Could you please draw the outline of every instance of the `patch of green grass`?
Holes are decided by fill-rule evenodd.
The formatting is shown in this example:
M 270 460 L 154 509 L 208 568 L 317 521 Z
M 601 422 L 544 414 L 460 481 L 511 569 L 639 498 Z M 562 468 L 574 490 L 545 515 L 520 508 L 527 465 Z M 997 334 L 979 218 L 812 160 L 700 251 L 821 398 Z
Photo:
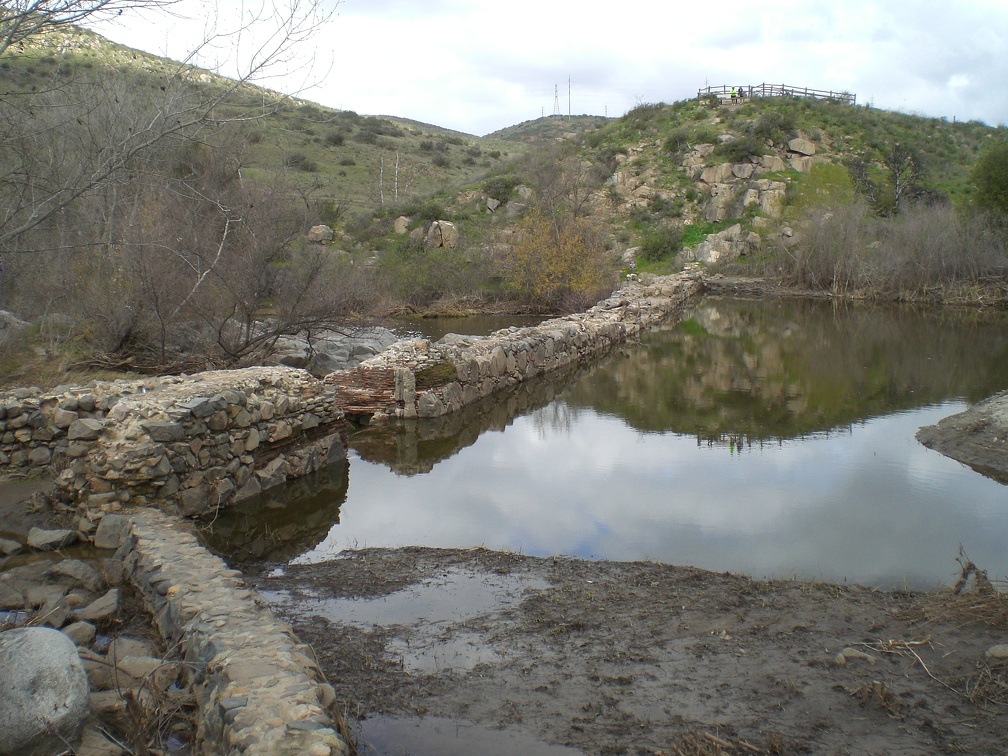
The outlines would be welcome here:
M 417 390 L 426 390 L 439 387 L 457 380 L 457 371 L 454 362 L 449 359 L 424 368 L 416 372 L 415 377 Z
M 707 222 L 697 222 L 699 223 L 686 224 L 683 229 L 682 238 L 682 245 L 691 249 L 706 239 L 710 234 L 715 232 L 718 228 L 718 224 Z

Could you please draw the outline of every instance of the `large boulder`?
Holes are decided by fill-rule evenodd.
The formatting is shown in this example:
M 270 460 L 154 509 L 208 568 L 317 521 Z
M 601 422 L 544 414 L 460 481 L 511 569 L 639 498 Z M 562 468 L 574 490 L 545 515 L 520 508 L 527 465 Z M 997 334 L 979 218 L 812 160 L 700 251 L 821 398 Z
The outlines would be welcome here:
M 754 174 L 758 176 L 766 173 L 779 172 L 786 170 L 787 166 L 781 157 L 767 154 L 761 157 L 759 163 Z
M 438 247 L 453 248 L 457 246 L 459 238 L 459 233 L 454 223 L 444 220 L 439 220 L 431 223 L 424 240 L 425 247 Z
M 87 676 L 73 641 L 61 632 L 49 628 L 32 627 L 8 630 L 0 633 L 0 754 L 54 754 L 67 752 L 67 747 L 77 743 L 89 710 L 89 690 Z
M 705 205 L 703 210 L 705 219 L 710 222 L 715 223 L 722 221 L 729 217 L 732 208 L 736 200 L 737 186 L 730 184 L 719 184 L 712 185 L 710 198 Z
M 310 243 L 326 243 L 334 240 L 335 232 L 330 226 L 320 224 L 312 227 L 309 231 L 307 238 Z
M 810 156 L 794 155 L 789 158 L 790 167 L 801 173 L 807 173 L 815 162 L 815 158 Z
M 348 328 L 345 332 L 329 331 L 314 334 L 310 346 L 307 340 L 301 337 L 286 337 L 278 341 L 274 358 L 279 364 L 306 369 L 316 377 L 322 377 L 336 371 L 354 367 L 362 361 L 384 350 L 398 339 L 395 333 L 382 327 Z
M 30 327 L 29 323 L 20 319 L 11 312 L 4 310 L 0 310 L 0 341 L 5 340 L 12 335 L 24 333 Z
M 716 234 L 712 234 L 704 241 L 697 245 L 693 251 L 693 256 L 696 261 L 708 264 L 715 264 L 736 259 L 747 254 L 752 250 L 758 249 L 760 244 L 760 238 L 758 234 L 752 233 L 744 233 L 740 224 L 736 224 Z
M 700 176 L 700 180 L 709 184 L 720 184 L 734 179 L 733 165 L 729 163 L 724 163 L 704 168 Z
M 816 147 L 814 143 L 804 138 L 797 137 L 792 139 L 788 143 L 788 149 L 790 152 L 805 156 L 811 156 L 816 154 Z

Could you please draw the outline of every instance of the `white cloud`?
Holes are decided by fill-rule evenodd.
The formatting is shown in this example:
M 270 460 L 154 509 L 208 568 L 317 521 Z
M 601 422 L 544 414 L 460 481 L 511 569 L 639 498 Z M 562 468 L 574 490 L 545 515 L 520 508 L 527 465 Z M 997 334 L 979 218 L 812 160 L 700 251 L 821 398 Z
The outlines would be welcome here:
M 859 102 L 929 115 L 981 120 L 994 125 L 1008 121 L 1008 89 L 1002 84 L 1008 73 L 1008 8 L 1001 2 L 973 0 L 953 4 L 928 0 L 889 2 L 858 0 L 846 3 L 782 0 L 756 4 L 734 0 L 713 5 L 693 4 L 681 7 L 666 0 L 628 0 L 623 3 L 515 0 L 506 5 L 457 0 L 343 0 L 334 19 L 315 37 L 315 48 L 299 50 L 299 59 L 288 72 L 293 89 L 305 82 L 305 62 L 315 53 L 316 70 L 329 73 L 303 96 L 326 105 L 365 113 L 399 115 L 479 135 L 555 111 L 617 116 L 641 102 L 673 101 L 690 97 L 703 85 L 774 82 L 856 92 Z M 175 10 L 195 19 L 189 23 L 160 16 L 145 25 L 139 13 L 127 13 L 113 26 L 98 29 L 119 42 L 179 58 L 200 34 L 215 8 L 226 14 L 238 4 L 182 0 Z M 269 85 L 284 89 L 279 79 Z

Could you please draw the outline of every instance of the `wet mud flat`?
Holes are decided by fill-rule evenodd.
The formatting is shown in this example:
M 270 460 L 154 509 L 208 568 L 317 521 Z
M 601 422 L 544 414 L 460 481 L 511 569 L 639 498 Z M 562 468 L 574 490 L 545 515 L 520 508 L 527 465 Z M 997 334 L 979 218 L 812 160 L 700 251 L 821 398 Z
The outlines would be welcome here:
M 250 581 L 315 651 L 355 727 L 361 753 L 699 754 L 714 753 L 1008 753 L 1008 660 L 999 656 L 998 645 L 1008 643 L 1008 598 L 971 569 L 959 587 L 930 592 L 890 591 L 801 580 L 769 581 L 646 562 L 610 562 L 531 557 L 485 550 L 361 549 L 320 564 L 291 565 Z

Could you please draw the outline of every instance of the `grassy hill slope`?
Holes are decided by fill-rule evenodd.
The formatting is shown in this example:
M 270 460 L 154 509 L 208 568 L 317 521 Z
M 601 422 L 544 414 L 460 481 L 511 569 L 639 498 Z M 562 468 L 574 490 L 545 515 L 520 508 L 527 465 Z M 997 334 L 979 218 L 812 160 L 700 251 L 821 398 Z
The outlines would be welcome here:
M 316 198 L 362 211 L 387 202 L 423 197 L 447 187 L 459 186 L 480 176 L 519 150 L 522 145 L 493 138 L 481 138 L 393 116 L 370 116 L 330 108 L 249 85 L 241 87 L 214 114 L 220 123 L 241 117 L 246 144 L 245 161 L 252 174 L 286 171 L 313 188 Z M 228 86 L 230 82 L 210 72 L 119 45 L 84 29 L 68 29 L 39 38 L 0 62 L 0 93 L 37 92 L 99 79 L 120 81 L 127 93 L 158 89 L 167 78 L 183 75 L 196 87 L 212 91 Z
M 488 175 L 514 172 L 515 160 L 530 146 L 563 141 L 577 145 L 585 158 L 615 172 L 618 156 L 633 155 L 629 170 L 649 179 L 658 199 L 659 218 L 649 219 L 635 202 L 637 235 L 653 220 L 660 224 L 671 202 L 687 222 L 700 216 L 693 205 L 703 201 L 693 177 L 682 171 L 682 154 L 699 143 L 718 145 L 707 163 L 741 160 L 777 151 L 793 136 L 805 136 L 817 146 L 818 155 L 841 165 L 863 160 L 877 175 L 888 150 L 899 144 L 920 156 L 923 186 L 962 207 L 970 202 L 969 173 L 985 143 L 1005 136 L 1003 131 L 976 122 L 962 123 L 807 99 L 770 98 L 719 106 L 690 99 L 672 104 L 645 104 L 614 120 L 596 116 L 549 117 L 523 122 L 481 138 L 391 115 L 369 116 L 338 110 L 246 85 L 219 111 L 219 119 L 263 111 L 246 125 L 246 165 L 252 175 L 285 171 L 313 189 L 321 204 L 344 214 L 366 212 L 389 205 L 414 203 L 435 195 L 477 186 Z M 38 90 L 82 76 L 117 77 L 140 91 L 185 68 L 178 63 L 118 45 L 86 30 L 67 30 L 39 39 L 22 52 L 0 61 L 0 91 Z M 188 69 L 198 86 L 213 88 L 227 84 L 222 78 L 201 69 Z M 779 177 L 796 186 L 802 180 L 798 171 Z M 628 219 L 617 212 L 614 221 L 626 228 Z

